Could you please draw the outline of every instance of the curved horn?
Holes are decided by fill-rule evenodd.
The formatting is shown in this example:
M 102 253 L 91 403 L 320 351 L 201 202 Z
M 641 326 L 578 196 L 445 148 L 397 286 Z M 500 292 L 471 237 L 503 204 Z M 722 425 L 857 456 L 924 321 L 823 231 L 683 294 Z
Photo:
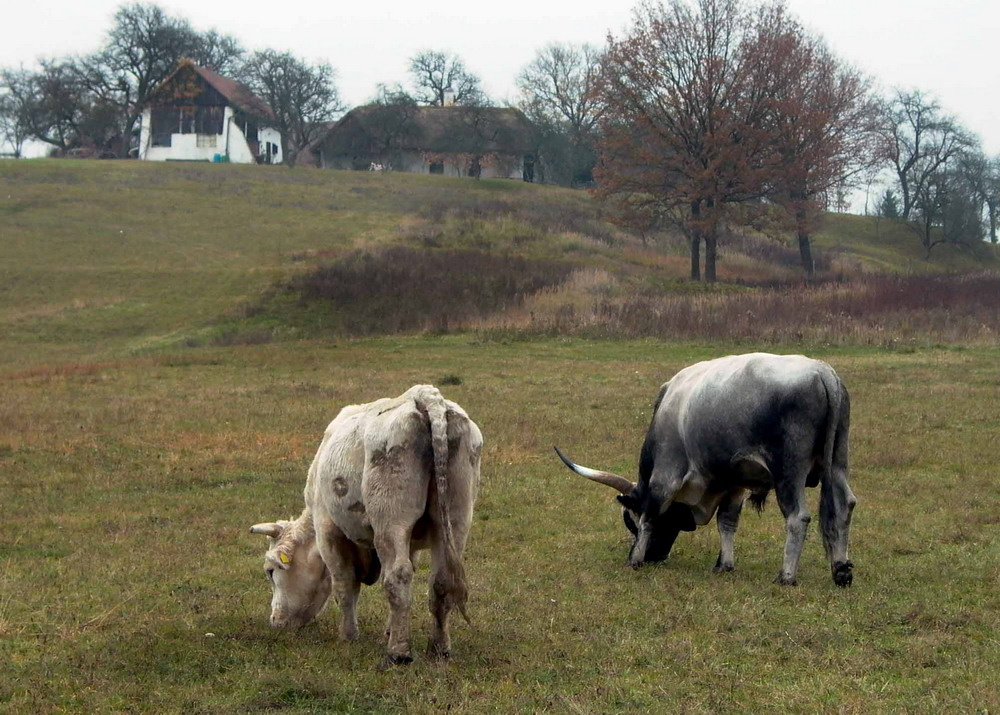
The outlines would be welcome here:
M 270 537 L 274 539 L 278 539 L 283 531 L 283 527 L 279 524 L 275 523 L 261 523 L 252 526 L 249 532 L 256 534 L 261 534 Z
M 576 473 L 590 480 L 609 486 L 626 495 L 631 493 L 635 486 L 631 481 L 619 475 L 604 471 L 596 470 L 575 464 L 574 462 L 564 455 L 558 447 L 553 447 L 556 453 L 567 467 Z

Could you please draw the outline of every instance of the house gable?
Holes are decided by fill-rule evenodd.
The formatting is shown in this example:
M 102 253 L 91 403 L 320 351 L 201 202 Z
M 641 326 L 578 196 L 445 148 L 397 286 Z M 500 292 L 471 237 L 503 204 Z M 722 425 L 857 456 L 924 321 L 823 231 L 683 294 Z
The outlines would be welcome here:
M 141 158 L 157 160 L 234 161 L 242 163 L 259 162 L 269 163 L 280 161 L 280 136 L 275 130 L 266 128 L 269 119 L 274 118 L 271 108 L 240 83 L 221 76 L 188 60 L 183 60 L 169 77 L 160 84 L 152 94 L 144 109 L 139 154 Z

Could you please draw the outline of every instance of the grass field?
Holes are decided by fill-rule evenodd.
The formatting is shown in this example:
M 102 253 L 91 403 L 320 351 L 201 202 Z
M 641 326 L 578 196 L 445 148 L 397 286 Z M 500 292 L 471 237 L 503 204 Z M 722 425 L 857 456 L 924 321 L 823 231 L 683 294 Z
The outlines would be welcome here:
M 547 261 L 572 256 L 587 268 L 648 281 L 644 266 L 673 266 L 671 254 L 624 245 L 577 194 L 505 184 L 299 171 L 256 174 L 242 167 L 156 167 L 125 163 L 25 162 L 0 166 L 0 380 L 0 708 L 15 712 L 503 711 L 606 712 L 993 712 L 1000 709 L 1000 495 L 996 487 L 996 437 L 1000 429 L 1000 347 L 985 334 L 969 342 L 867 341 L 768 342 L 769 350 L 804 352 L 832 363 L 852 393 L 852 486 L 859 499 L 852 536 L 855 586 L 843 591 L 832 584 L 815 529 L 807 541 L 797 588 L 774 586 L 785 534 L 777 507 L 745 514 L 737 539 L 737 572 L 712 575 L 718 544 L 714 525 L 682 536 L 666 564 L 628 570 L 626 532 L 609 490 L 572 476 L 550 451 L 557 443 L 582 463 L 632 475 L 657 388 L 679 368 L 697 360 L 760 347 L 750 338 L 595 339 L 484 328 L 453 333 L 353 338 L 275 333 L 258 345 L 211 340 L 223 324 L 261 319 L 240 307 L 307 269 L 314 258 L 375 243 L 460 248 L 479 241 L 500 252 L 518 236 L 525 256 Z M 414 665 L 380 671 L 385 600 L 378 586 L 362 593 L 360 641 L 348 646 L 337 641 L 335 607 L 299 634 L 272 631 L 267 624 L 269 590 L 261 569 L 264 538 L 246 533 L 251 523 L 298 514 L 305 473 L 326 424 L 344 404 L 397 394 L 416 382 L 438 383 L 484 431 L 483 481 L 467 556 L 473 626 L 455 622 L 452 661 L 442 666 L 421 656 L 431 620 L 425 605 L 427 564 L 419 568 L 414 589 Z M 478 219 L 429 211 L 444 191 L 477 207 Z M 533 221 L 490 208 L 516 191 Z M 564 228 L 526 233 L 545 211 L 560 215 Z M 147 216 L 134 203 L 164 202 Z M 211 198 L 210 183 L 233 202 Z M 722 285 L 721 295 L 750 290 Z

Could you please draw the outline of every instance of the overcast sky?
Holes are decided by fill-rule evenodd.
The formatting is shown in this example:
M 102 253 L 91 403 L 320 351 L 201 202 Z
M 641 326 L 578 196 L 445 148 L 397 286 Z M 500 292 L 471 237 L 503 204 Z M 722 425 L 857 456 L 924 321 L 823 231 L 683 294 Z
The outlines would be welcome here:
M 552 41 L 602 44 L 608 32 L 619 34 L 629 23 L 633 1 L 586 3 L 575 0 L 505 0 L 491 4 L 461 0 L 345 2 L 333 0 L 263 3 L 229 0 L 169 0 L 159 3 L 171 13 L 188 18 L 198 30 L 213 28 L 236 36 L 249 49 L 287 49 L 308 59 L 327 61 L 337 69 L 340 93 L 349 105 L 363 103 L 374 94 L 376 82 L 406 82 L 407 57 L 424 48 L 455 51 L 481 79 L 490 95 L 498 100 L 515 99 L 514 76 L 532 59 L 537 49 Z M 788 0 L 789 7 L 807 26 L 824 37 L 839 55 L 873 76 L 881 88 L 918 88 L 934 95 L 948 111 L 981 137 L 986 152 L 1000 155 L 1000 3 L 996 0 Z M 114 0 L 7 2 L 0 31 L 0 66 L 30 65 L 39 57 L 84 53 L 97 48 L 120 2 Z

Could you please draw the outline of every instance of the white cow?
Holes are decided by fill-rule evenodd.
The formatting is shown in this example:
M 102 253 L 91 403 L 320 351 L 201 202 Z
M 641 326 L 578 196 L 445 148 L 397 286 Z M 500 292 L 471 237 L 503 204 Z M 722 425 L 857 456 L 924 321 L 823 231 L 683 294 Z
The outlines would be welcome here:
M 276 627 L 301 627 L 321 613 L 332 591 L 341 609 L 340 636 L 347 641 L 358 638 L 356 606 L 361 584 L 373 584 L 384 570 L 383 586 L 391 609 L 387 629 L 389 662 L 400 664 L 410 662 L 410 595 L 414 566 L 412 555 L 417 549 L 431 549 L 431 581 L 429 603 L 435 626 L 427 651 L 438 658 L 450 655 L 449 612 L 456 606 L 466 618 L 467 585 L 461 559 L 471 522 L 480 473 L 481 431 L 460 406 L 443 398 L 437 387 L 417 384 L 398 397 L 343 408 L 328 427 L 307 475 L 304 510 L 296 520 L 257 524 L 250 531 L 270 538 L 264 568 L 272 585 L 271 624 Z

